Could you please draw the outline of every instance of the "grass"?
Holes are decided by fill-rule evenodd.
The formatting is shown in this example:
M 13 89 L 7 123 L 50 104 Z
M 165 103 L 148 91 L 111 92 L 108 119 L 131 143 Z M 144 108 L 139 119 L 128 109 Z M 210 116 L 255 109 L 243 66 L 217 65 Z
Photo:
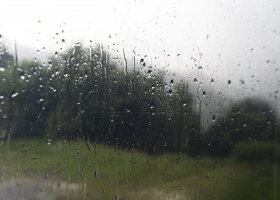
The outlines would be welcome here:
M 2 174 L 5 174 L 2 184 L 5 188 L 5 181 L 14 180 L 21 189 L 31 190 L 35 199 L 121 199 L 166 199 L 207 199 L 212 200 L 239 199 L 273 199 L 275 195 L 275 184 L 280 185 L 279 167 L 271 157 L 271 144 L 267 143 L 240 143 L 232 156 L 225 158 L 192 158 L 182 154 L 178 160 L 178 154 L 167 153 L 160 155 L 150 155 L 131 149 L 127 150 L 92 143 L 90 152 L 83 141 L 74 141 L 70 143 L 60 140 L 53 141 L 48 146 L 45 140 L 28 139 L 20 140 L 11 140 L 8 147 L 7 140 L 1 143 L 1 151 L 0 165 L 5 167 Z M 280 194 L 276 191 L 279 199 Z

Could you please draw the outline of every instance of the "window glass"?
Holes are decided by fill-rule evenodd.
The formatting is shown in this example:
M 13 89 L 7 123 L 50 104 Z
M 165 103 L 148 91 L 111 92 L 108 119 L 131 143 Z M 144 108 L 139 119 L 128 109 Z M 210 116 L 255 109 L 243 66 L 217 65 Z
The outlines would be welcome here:
M 0 26 L 0 199 L 187 199 L 191 200 L 260 199 L 279 199 L 280 176 L 279 165 L 280 157 L 279 100 L 280 76 L 279 72 L 280 34 L 280 4 L 277 0 L 267 1 L 214 0 L 186 1 L 107 0 L 103 1 L 59 1 L 12 0 L 1 2 Z

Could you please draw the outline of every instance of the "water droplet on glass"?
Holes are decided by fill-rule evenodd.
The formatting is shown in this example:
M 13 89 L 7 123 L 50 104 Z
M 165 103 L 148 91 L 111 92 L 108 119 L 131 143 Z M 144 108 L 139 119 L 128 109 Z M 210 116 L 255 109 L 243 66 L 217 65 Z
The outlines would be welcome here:
M 211 84 L 215 83 L 214 82 L 214 79 L 211 79 Z
M 4 69 L 6 68 L 0 67 L 0 71 L 2 71 L 2 72 L 6 70 Z
M 194 82 L 197 83 L 197 79 L 195 77 Z
M 170 88 L 169 93 L 169 95 L 172 95 L 172 90 Z
M 170 85 L 173 85 L 174 81 L 173 78 L 170 82 Z
M 47 139 L 46 141 L 47 145 L 50 145 L 51 143 L 51 139 Z
M 95 177 L 98 178 L 99 176 L 99 171 L 97 171 L 99 170 L 95 171 Z
M 16 97 L 18 95 L 17 91 L 16 93 L 12 94 L 12 98 Z
M 213 115 L 212 120 L 215 121 L 215 115 Z
M 44 176 L 44 178 L 48 178 L 50 176 L 46 173 Z
M 203 97 L 207 96 L 206 95 L 206 92 L 204 90 L 203 92 Z
M 231 85 L 231 80 L 228 80 L 228 85 Z

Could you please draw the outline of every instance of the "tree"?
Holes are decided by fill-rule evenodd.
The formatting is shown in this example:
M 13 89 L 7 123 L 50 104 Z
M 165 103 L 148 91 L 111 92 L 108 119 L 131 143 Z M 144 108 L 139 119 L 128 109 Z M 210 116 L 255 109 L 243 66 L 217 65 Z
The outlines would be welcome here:
M 275 114 L 272 108 L 267 104 L 256 99 L 248 99 L 236 104 L 228 111 L 223 119 L 219 120 L 211 126 L 210 130 L 206 136 L 204 140 L 205 149 L 205 153 L 212 156 L 228 156 L 231 152 L 236 143 L 243 141 L 244 142 L 251 141 L 268 141 L 272 139 L 273 135 L 271 132 L 276 120 Z
M 170 83 L 170 89 L 165 88 L 164 79 L 164 72 L 157 70 L 157 77 L 150 66 L 148 72 L 139 72 L 139 68 L 132 71 L 121 70 L 119 66 L 110 59 L 110 55 L 105 51 L 103 45 L 98 45 L 89 49 L 83 47 L 79 42 L 62 54 L 54 53 L 46 64 L 36 60 L 32 61 L 23 61 L 6 70 L 4 75 L 10 82 L 5 90 L 13 111 L 8 110 L 4 112 L 17 114 L 13 119 L 13 137 L 41 137 L 45 135 L 49 138 L 57 138 L 66 139 L 70 142 L 74 140 L 85 140 L 90 151 L 93 147 L 90 143 L 103 143 L 109 145 L 113 145 L 117 148 L 132 148 L 151 153 L 171 150 L 175 152 L 190 151 L 191 145 L 186 145 L 187 139 L 191 136 L 189 131 L 196 122 L 196 118 L 191 111 L 192 99 L 186 88 L 187 86 L 184 82 Z M 141 63 L 145 66 L 144 59 Z

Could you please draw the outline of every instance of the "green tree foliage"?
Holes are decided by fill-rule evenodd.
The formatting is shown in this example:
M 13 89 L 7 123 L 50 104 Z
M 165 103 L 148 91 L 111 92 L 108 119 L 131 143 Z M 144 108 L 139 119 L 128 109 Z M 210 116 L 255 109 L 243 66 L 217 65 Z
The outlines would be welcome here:
M 219 120 L 214 124 L 212 126 L 204 139 L 204 146 L 205 154 L 213 156 L 228 156 L 231 152 L 233 148 L 239 142 L 246 142 L 253 141 L 257 142 L 264 141 L 272 141 L 274 136 L 274 132 L 275 120 L 276 118 L 272 108 L 267 104 L 263 102 L 252 99 L 248 99 L 236 104 L 225 114 L 224 118 Z
M 10 106 L 3 112 L 15 117 L 7 119 L 12 128 L 14 137 L 41 137 L 52 138 L 56 137 L 70 141 L 84 139 L 90 150 L 94 147 L 91 143 L 95 144 L 100 142 L 122 148 L 133 148 L 143 150 L 150 153 L 168 150 L 177 151 L 190 151 L 192 146 L 196 146 L 196 142 L 188 143 L 188 138 L 198 133 L 192 133 L 192 127 L 197 126 L 197 117 L 192 112 L 192 99 L 188 92 L 186 82 L 175 83 L 172 79 L 167 88 L 164 82 L 164 75 L 163 71 L 152 72 L 152 65 L 146 72 L 139 72 L 139 68 L 131 71 L 124 70 L 111 60 L 109 55 L 100 44 L 87 50 L 78 43 L 62 54 L 55 53 L 45 64 L 36 60 L 32 61 L 25 60 L 18 64 L 15 62 L 2 73 L 2 78 L 8 82 L 1 90 L 6 101 Z M 143 59 L 140 64 L 146 65 Z
M 70 141 L 84 139 L 89 149 L 94 148 L 97 143 L 101 143 L 121 148 L 133 148 L 152 153 L 166 150 L 180 153 L 185 151 L 190 155 L 197 156 L 202 154 L 216 156 L 226 156 L 230 154 L 232 149 L 237 142 L 248 141 L 269 141 L 272 137 L 272 130 L 275 119 L 274 113 L 268 105 L 252 99 L 246 100 L 233 106 L 224 117 L 214 123 L 203 139 L 199 129 L 199 116 L 193 112 L 193 98 L 188 91 L 188 85 L 183 81 L 176 82 L 172 79 L 166 84 L 164 79 L 165 75 L 162 71 L 153 72 L 152 66 L 148 66 L 148 71 L 140 72 L 138 68 L 130 71 L 123 69 L 111 60 L 109 55 L 104 49 L 102 45 L 98 45 L 89 49 L 83 47 L 78 43 L 62 54 L 55 53 L 45 64 L 35 59 L 31 61 L 25 60 L 18 64 L 11 54 L 5 50 L 1 59 L 3 69 L 0 73 L 1 122 L 1 137 L 5 138 L 8 132 L 12 133 L 13 137 L 37 137 L 58 138 Z M 146 64 L 143 58 L 140 63 L 144 68 Z
M 0 33 L 0 68 L 4 68 L 5 69 L 9 67 L 10 67 L 13 62 L 13 57 L 9 52 L 7 48 L 6 49 L 5 45 L 2 44 L 2 37 Z

